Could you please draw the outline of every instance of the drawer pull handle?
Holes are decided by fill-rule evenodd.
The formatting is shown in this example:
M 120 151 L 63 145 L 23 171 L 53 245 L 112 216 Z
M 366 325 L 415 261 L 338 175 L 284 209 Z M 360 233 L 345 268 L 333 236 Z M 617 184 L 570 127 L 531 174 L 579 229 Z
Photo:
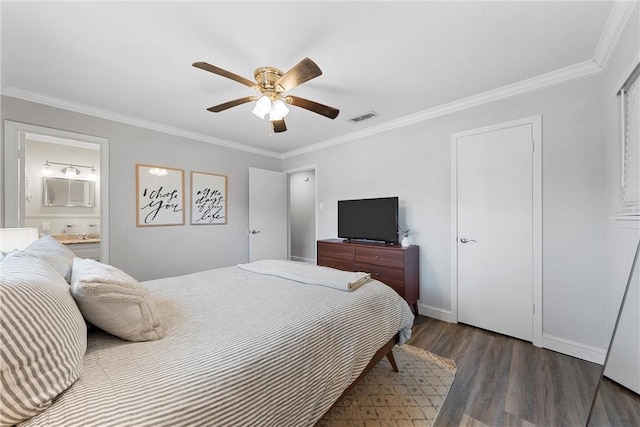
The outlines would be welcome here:
M 376 259 L 379 259 L 379 255 L 376 255 Z
M 374 274 L 374 276 L 380 276 L 380 273 L 376 272 L 372 274 Z

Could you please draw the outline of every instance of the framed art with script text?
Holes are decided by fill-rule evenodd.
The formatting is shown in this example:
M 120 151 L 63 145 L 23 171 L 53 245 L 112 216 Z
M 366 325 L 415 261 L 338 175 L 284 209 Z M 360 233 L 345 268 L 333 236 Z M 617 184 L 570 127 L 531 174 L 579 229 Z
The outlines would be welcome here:
M 170 167 L 136 164 L 136 180 L 137 184 L 136 197 L 136 226 L 151 226 L 184 225 L 185 221 L 184 206 L 184 170 Z
M 227 220 L 227 176 L 216 174 L 191 171 L 191 224 L 226 224 Z

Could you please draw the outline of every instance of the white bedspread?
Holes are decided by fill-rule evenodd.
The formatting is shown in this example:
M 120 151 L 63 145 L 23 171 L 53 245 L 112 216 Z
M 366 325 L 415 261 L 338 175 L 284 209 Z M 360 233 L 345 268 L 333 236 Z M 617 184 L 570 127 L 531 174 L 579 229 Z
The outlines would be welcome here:
M 268 260 L 261 260 L 246 264 L 237 264 L 240 268 L 260 274 L 271 275 L 307 284 L 326 286 L 345 291 L 353 291 L 372 279 L 370 273 L 342 271 L 337 269 L 300 262 L 284 260 Z
M 229 267 L 179 277 L 143 282 L 155 300 L 168 332 L 162 340 L 147 342 L 127 342 L 98 331 L 90 332 L 88 349 L 81 378 L 58 398 L 49 409 L 28 421 L 23 425 L 74 426 L 312 426 L 361 372 L 375 352 L 399 330 L 402 342 L 409 337 L 413 316 L 406 303 L 389 287 L 375 280 L 368 282 L 352 293 L 321 286 L 310 286 L 272 276 L 259 275 L 236 267 Z

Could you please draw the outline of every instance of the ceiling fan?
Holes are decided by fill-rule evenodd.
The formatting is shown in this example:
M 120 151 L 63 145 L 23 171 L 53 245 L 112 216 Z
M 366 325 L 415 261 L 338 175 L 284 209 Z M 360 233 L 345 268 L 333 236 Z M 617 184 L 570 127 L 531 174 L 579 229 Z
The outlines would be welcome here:
M 332 119 L 338 116 L 340 110 L 310 100 L 290 95 L 285 95 L 284 93 L 312 79 L 322 75 L 320 68 L 309 58 L 305 58 L 285 73 L 275 67 L 261 67 L 255 70 L 254 74 L 255 82 L 205 62 L 196 62 L 191 65 L 195 67 L 230 79 L 257 90 L 261 95 L 243 97 L 214 106 L 206 110 L 217 113 L 248 102 L 257 101 L 252 113 L 264 120 L 268 116 L 273 128 L 274 132 L 283 132 L 287 130 L 284 119 L 288 112 L 287 104 L 297 106 Z

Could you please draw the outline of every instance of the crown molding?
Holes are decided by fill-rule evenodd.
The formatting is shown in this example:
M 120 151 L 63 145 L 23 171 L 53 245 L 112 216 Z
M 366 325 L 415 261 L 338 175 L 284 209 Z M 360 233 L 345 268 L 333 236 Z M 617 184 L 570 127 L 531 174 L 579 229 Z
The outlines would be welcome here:
M 398 128 L 507 98 L 552 86 L 600 72 L 602 68 L 594 60 L 590 60 L 516 83 L 429 109 L 394 120 L 304 147 L 299 149 L 281 153 L 265 150 L 193 132 L 97 108 L 65 101 L 36 94 L 16 87 L 8 86 L 1 91 L 3 95 L 9 96 L 50 106 L 119 122 L 229 148 L 280 159 L 285 159 L 312 152 L 372 135 L 384 132 Z
M 7 86 L 1 90 L 2 95 L 46 105 L 53 107 L 127 124 L 160 132 L 216 145 L 224 147 L 256 154 L 281 159 L 281 154 L 274 152 L 198 133 L 126 115 L 82 104 L 78 104 L 55 98 L 45 96 L 19 88 L 11 86 Z
M 635 8 L 638 4 L 638 0 L 615 1 L 595 50 L 593 59 L 601 68 L 605 68 L 616 46 L 623 31 Z
M 315 151 L 364 137 L 442 116 L 474 107 L 556 85 L 572 80 L 577 79 L 601 72 L 603 70 L 595 61 L 591 60 L 525 80 L 493 90 L 438 106 L 430 109 L 351 133 L 302 148 L 284 153 L 280 156 L 284 159 Z

